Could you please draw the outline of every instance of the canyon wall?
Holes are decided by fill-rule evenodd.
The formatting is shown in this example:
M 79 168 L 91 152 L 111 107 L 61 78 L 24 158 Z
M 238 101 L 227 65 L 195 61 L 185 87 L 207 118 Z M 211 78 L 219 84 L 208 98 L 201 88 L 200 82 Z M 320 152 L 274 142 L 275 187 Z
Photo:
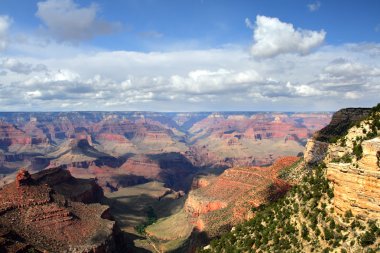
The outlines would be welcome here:
M 374 139 L 363 141 L 362 145 L 363 151 L 363 156 L 356 164 L 350 163 L 328 163 L 327 174 L 327 178 L 334 183 L 334 205 L 335 209 L 338 213 L 343 214 L 350 210 L 354 215 L 358 215 L 363 218 L 376 219 L 380 218 L 380 168 L 379 164 L 380 144 L 380 138 L 374 138 Z
M 33 250 L 37 252 L 47 251 L 52 252 L 94 252 L 117 252 L 116 237 L 118 230 L 114 221 L 106 219 L 109 207 L 98 204 L 87 204 L 71 201 L 72 195 L 66 196 L 58 193 L 58 189 L 67 194 L 70 189 L 64 184 L 73 179 L 68 173 L 58 169 L 31 176 L 26 170 L 20 170 L 16 177 L 16 181 L 3 187 L 0 191 L 0 248 L 5 248 L 7 252 L 18 248 L 18 252 L 24 250 Z M 76 187 L 88 187 L 84 182 L 77 182 Z M 59 186 L 56 190 L 45 182 L 53 186 Z
M 333 115 L 331 123 L 324 128 L 314 134 L 313 138 L 308 140 L 304 157 L 305 165 L 312 166 L 323 161 L 327 166 L 327 178 L 333 183 L 334 195 L 333 204 L 336 212 L 344 215 L 348 210 L 364 219 L 378 219 L 380 215 L 380 138 L 377 137 L 379 128 L 375 126 L 380 124 L 379 113 L 367 108 L 350 108 L 340 110 Z
M 191 186 L 191 178 L 202 168 L 212 167 L 218 169 L 224 169 L 228 167 L 269 165 L 282 156 L 293 156 L 302 152 L 307 139 L 317 130 L 328 124 L 331 117 L 331 113 L 295 113 L 249 112 L 187 113 L 121 112 L 82 112 L 0 113 L 0 186 L 10 182 L 14 179 L 18 169 L 22 167 L 34 172 L 44 169 L 62 166 L 68 170 L 76 177 L 95 179 L 105 191 L 113 191 L 119 188 L 152 181 L 159 181 L 176 190 L 189 190 Z

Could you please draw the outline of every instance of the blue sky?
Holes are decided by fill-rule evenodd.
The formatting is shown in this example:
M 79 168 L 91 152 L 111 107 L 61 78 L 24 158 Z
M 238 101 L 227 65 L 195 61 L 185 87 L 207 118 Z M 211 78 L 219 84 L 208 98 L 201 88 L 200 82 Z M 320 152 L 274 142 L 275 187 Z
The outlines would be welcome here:
M 317 1 L 285 0 L 281 1 L 161 0 L 133 0 L 95 1 L 63 0 L 25 1 L 2 0 L 0 7 L 0 106 L 5 110 L 145 110 L 172 111 L 231 110 L 336 110 L 343 106 L 370 106 L 377 102 L 380 89 L 380 1 Z
M 137 0 L 89 1 L 77 1 L 78 6 L 87 7 L 94 3 L 98 5 L 99 18 L 115 23 L 119 23 L 121 27 L 114 32 L 105 36 L 96 37 L 84 43 L 112 50 L 136 50 L 140 51 L 159 50 L 165 50 L 169 48 L 164 44 L 189 44 L 199 48 L 206 47 L 216 47 L 228 44 L 235 44 L 248 45 L 251 41 L 251 34 L 244 22 L 245 18 L 254 19 L 256 15 L 263 15 L 278 18 L 283 21 L 312 30 L 325 29 L 329 35 L 325 41 L 329 44 L 334 44 L 362 42 L 380 42 L 380 33 L 375 29 L 380 23 L 380 1 L 373 0 L 369 1 L 315 1 L 293 0 L 271 1 L 255 0 L 257 1 L 195 0 Z M 38 1 L 27 1 L 3 0 L 0 9 L 0 13 L 11 16 L 14 20 L 13 30 L 34 33 L 39 27 L 44 25 L 36 15 Z M 320 3 L 316 11 L 310 11 L 307 5 Z

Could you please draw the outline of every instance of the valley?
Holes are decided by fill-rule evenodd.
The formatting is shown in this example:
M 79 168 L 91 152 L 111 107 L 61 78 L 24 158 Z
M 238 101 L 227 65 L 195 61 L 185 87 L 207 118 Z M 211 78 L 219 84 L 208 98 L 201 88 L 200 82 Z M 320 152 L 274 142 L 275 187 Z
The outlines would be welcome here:
M 104 193 L 104 197 L 96 201 L 110 206 L 110 212 L 129 243 L 128 247 L 131 252 L 184 250 L 196 247 L 211 238 L 229 230 L 233 225 L 252 217 L 251 208 L 280 197 L 289 189 L 290 185 L 279 178 L 279 172 L 300 159 L 307 139 L 330 122 L 331 113 L 222 112 L 214 113 L 97 112 L 21 113 L 0 113 L 0 187 L 13 182 L 20 168 L 25 168 L 31 173 L 59 168 L 66 171 L 79 180 L 94 180 Z M 64 187 L 68 196 L 72 196 L 83 191 L 72 184 Z M 149 223 L 149 212 L 154 213 L 155 221 Z M 80 194 L 92 196 L 94 192 Z

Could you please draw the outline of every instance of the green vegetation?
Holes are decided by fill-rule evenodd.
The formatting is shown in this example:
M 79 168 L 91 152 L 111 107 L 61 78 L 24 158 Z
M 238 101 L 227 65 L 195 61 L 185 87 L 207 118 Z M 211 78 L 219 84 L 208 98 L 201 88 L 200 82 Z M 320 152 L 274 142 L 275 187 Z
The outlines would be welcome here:
M 340 136 L 332 136 L 334 137 L 330 137 L 328 140 L 329 143 L 337 143 L 338 139 L 339 141 Z
M 346 154 L 339 158 L 336 158 L 332 160 L 332 162 L 336 162 L 351 163 L 352 161 L 352 159 L 350 154 L 346 153 Z
M 338 223 L 336 214 L 332 207 L 333 192 L 325 175 L 326 168 L 324 164 L 320 165 L 312 169 L 302 180 L 299 185 L 293 187 L 285 196 L 270 204 L 252 209 L 255 213 L 255 217 L 247 222 L 237 225 L 233 231 L 224 234 L 219 238 L 212 240 L 208 249 L 201 250 L 201 252 L 319 252 L 330 252 L 334 249 L 340 248 L 342 252 L 347 252 L 348 248 L 373 246 L 380 234 L 379 229 L 374 221 L 365 225 L 348 211 L 340 218 L 344 221 Z M 371 252 L 372 248 L 367 248 L 367 252 Z M 360 237 L 354 235 L 360 233 Z
M 343 215 L 336 213 L 333 207 L 334 192 L 326 177 L 326 167 L 323 163 L 309 170 L 304 167 L 304 173 L 298 175 L 305 174 L 299 184 L 295 186 L 283 197 L 267 205 L 252 209 L 255 214 L 255 218 L 238 225 L 234 229 L 211 241 L 210 246 L 200 251 L 205 252 L 330 252 L 376 252 L 380 247 L 380 229 L 375 221 L 365 221 L 353 215 L 351 210 L 346 211 Z M 361 121 L 352 123 L 349 127 L 336 130 L 327 129 L 323 139 L 329 133 L 327 130 L 338 133 L 334 135 L 330 134 L 328 141 L 332 143 L 336 143 L 342 147 L 347 147 L 347 140 L 346 135 L 350 127 L 356 126 L 363 129 L 363 134 L 354 141 L 352 151 L 333 161 L 337 162 L 352 163 L 354 158 L 360 159 L 363 155 L 362 142 L 380 135 L 380 103 L 372 109 L 369 116 Z M 280 171 L 280 178 L 288 180 L 294 176 L 296 170 L 298 174 L 299 163 Z M 380 151 L 377 158 L 380 166 Z
M 363 152 L 362 147 L 361 145 L 363 141 L 367 140 L 372 139 L 378 136 L 380 132 L 380 102 L 378 105 L 372 108 L 372 111 L 368 118 L 363 121 L 367 123 L 371 122 L 369 131 L 367 131 L 364 127 L 363 130 L 363 134 L 367 134 L 362 138 L 360 137 L 354 142 L 353 153 L 357 159 L 361 159 Z
M 298 161 L 291 165 L 287 167 L 286 167 L 279 172 L 279 178 L 284 179 L 288 179 L 293 176 L 292 175 L 296 167 L 298 167 L 303 161 L 303 157 L 298 160 Z
M 380 132 L 380 116 L 379 103 L 377 106 L 373 107 L 371 112 L 368 117 L 359 122 L 355 122 L 355 126 L 362 129 L 363 136 L 357 136 L 353 143 L 352 155 L 346 154 L 342 157 L 333 159 L 332 162 L 340 162 L 351 163 L 354 156 L 357 160 L 361 159 L 363 154 L 363 150 L 361 145 L 363 141 L 375 138 L 375 137 L 379 136 Z M 329 143 L 338 143 L 342 147 L 347 147 L 347 138 L 343 136 L 339 135 L 340 136 L 334 136 L 329 139 Z M 344 132 L 347 134 L 348 130 Z M 354 125 L 351 125 L 352 128 Z M 380 153 L 379 156 L 380 157 Z
M 376 226 L 376 221 L 373 220 L 369 220 L 368 223 L 368 231 L 365 232 L 360 238 L 360 242 L 363 247 L 368 246 L 374 244 L 376 240 L 376 238 L 380 236 L 380 228 Z
M 361 159 L 363 152 L 363 150 L 361 144 L 362 140 L 360 138 L 360 143 L 358 143 L 354 142 L 353 150 L 353 154 L 355 155 L 357 159 Z
M 151 225 L 157 221 L 157 216 L 152 206 L 149 206 L 146 212 L 147 218 L 148 219 L 144 222 L 135 226 L 135 229 L 138 234 L 144 235 L 145 233 L 145 229 L 150 225 Z
M 369 115 L 366 119 L 358 122 L 353 122 L 347 126 L 343 123 L 338 126 L 334 126 L 335 128 L 328 127 L 320 131 L 324 133 L 322 134 L 329 136 L 326 140 L 326 136 L 321 136 L 317 137 L 317 140 L 324 141 L 331 143 L 338 143 L 340 140 L 340 145 L 345 148 L 346 144 L 346 140 L 342 137 L 346 135 L 351 127 L 355 126 L 360 127 L 360 122 L 372 120 L 371 129 L 367 130 L 364 127 L 362 131 L 364 135 L 365 133 L 365 138 L 360 141 L 371 139 L 379 135 L 380 131 L 380 103 L 370 109 L 372 110 Z M 362 143 L 360 142 L 358 145 Z

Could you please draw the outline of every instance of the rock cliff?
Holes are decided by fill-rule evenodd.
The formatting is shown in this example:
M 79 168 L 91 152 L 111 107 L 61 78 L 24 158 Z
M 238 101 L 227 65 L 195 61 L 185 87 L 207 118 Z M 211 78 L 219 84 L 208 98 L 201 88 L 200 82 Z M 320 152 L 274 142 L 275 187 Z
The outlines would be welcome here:
M 327 164 L 327 178 L 334 183 L 334 207 L 338 213 L 343 214 L 350 210 L 354 215 L 358 215 L 363 218 L 376 219 L 380 218 L 380 171 L 378 154 L 380 153 L 380 138 L 377 138 L 365 141 L 361 144 L 363 149 L 363 157 L 356 164 L 339 162 L 341 163 L 332 162 Z
M 116 252 L 117 248 L 115 240 L 117 231 L 117 228 L 114 221 L 102 218 L 107 216 L 108 207 L 98 204 L 84 204 L 80 202 L 75 202 L 58 192 L 59 188 L 62 192 L 67 190 L 64 185 L 71 176 L 66 173 L 61 174 L 59 169 L 51 172 L 38 175 L 31 175 L 25 170 L 20 170 L 16 177 L 16 181 L 3 187 L 0 191 L 0 249 L 4 249 L 8 252 L 17 252 L 12 250 L 16 248 L 35 250 L 37 252 L 47 251 L 50 252 Z M 50 185 L 55 181 L 60 185 L 57 190 L 45 183 L 48 181 Z M 46 179 L 52 179 L 52 181 Z
M 309 166 L 323 161 L 327 166 L 327 178 L 333 183 L 334 195 L 334 207 L 337 213 L 343 214 L 350 210 L 354 215 L 358 215 L 364 219 L 378 219 L 380 216 L 380 169 L 379 165 L 380 143 L 380 138 L 377 137 L 380 123 L 380 113 L 373 109 L 357 108 L 350 108 L 341 110 L 334 114 L 330 124 L 316 133 L 313 138 L 308 141 L 304 155 L 305 161 Z
M 320 130 L 314 134 L 314 138 L 318 141 L 328 142 L 333 140 L 346 134 L 348 129 L 358 122 L 367 117 L 371 112 L 371 108 L 345 108 L 347 109 L 342 109 L 334 113 L 330 123 L 325 127 Z
M 219 239 L 215 239 L 200 252 L 226 252 L 230 251 L 250 252 L 379 252 L 380 242 L 380 104 L 371 109 L 345 109 L 334 114 L 331 124 L 315 134 L 313 139 L 309 139 L 304 156 L 304 162 L 283 171 L 282 178 L 293 178 L 296 174 L 298 178 L 290 191 L 282 198 L 258 209 L 253 218 L 232 228 Z
M 194 186 L 198 188 L 190 192 L 185 204 L 185 211 L 192 216 L 195 227 L 201 231 L 206 231 L 211 237 L 220 234 L 222 230 L 244 220 L 249 219 L 252 215 L 251 209 L 273 200 L 283 195 L 291 186 L 279 178 L 279 171 L 295 163 L 300 158 L 294 157 L 284 157 L 279 159 L 271 167 L 238 167 L 227 169 L 224 173 L 217 177 L 195 179 Z

